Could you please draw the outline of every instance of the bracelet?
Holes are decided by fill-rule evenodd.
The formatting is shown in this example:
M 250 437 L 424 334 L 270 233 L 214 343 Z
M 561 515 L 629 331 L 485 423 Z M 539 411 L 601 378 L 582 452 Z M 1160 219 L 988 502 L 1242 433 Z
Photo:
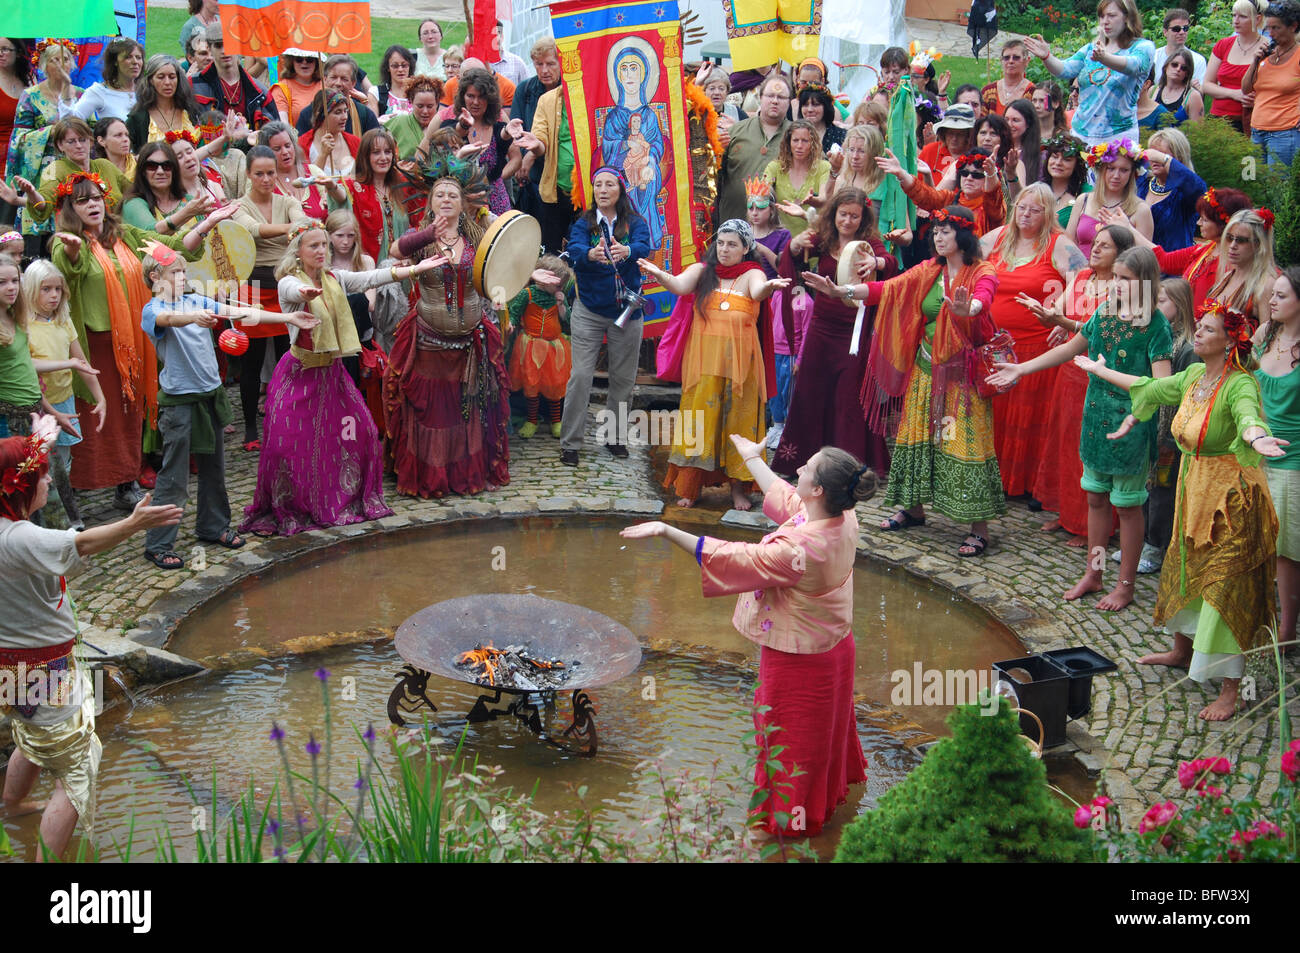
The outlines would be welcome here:
M 1265 433 L 1258 436 L 1249 441 L 1249 444 L 1253 447 L 1258 440 L 1263 439 L 1269 435 Z
M 761 453 L 753 455 L 742 457 L 742 462 L 748 462 L 761 459 Z
M 397 266 L 393 264 L 390 268 L 390 277 L 394 283 L 401 280 L 397 274 Z
M 702 554 L 705 538 L 702 534 L 697 540 L 694 554 L 698 565 L 702 565 Z

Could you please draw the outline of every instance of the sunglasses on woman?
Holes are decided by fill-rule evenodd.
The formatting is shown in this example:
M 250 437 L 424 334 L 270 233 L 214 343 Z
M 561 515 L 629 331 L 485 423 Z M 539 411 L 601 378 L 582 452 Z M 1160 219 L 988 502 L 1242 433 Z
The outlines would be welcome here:
M 164 170 L 171 171 L 171 166 L 169 162 L 157 160 L 146 160 L 143 164 L 146 171 L 159 171 Z
M 968 168 L 959 169 L 957 175 L 959 179 L 963 176 L 967 176 L 979 179 L 985 178 L 985 172 L 979 169 L 967 167 Z

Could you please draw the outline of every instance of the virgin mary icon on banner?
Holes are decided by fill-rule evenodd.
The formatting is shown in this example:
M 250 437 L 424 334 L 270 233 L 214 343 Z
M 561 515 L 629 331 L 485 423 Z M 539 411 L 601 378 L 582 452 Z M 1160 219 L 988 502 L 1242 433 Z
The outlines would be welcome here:
M 622 169 L 632 203 L 649 225 L 652 249 L 663 249 L 664 229 L 663 203 L 668 199 L 662 183 L 670 180 L 671 159 L 665 147 L 666 105 L 651 102 L 659 86 L 659 65 L 649 43 L 638 37 L 629 37 L 612 46 L 607 64 L 609 90 L 616 96 L 617 105 L 596 112 L 603 164 Z

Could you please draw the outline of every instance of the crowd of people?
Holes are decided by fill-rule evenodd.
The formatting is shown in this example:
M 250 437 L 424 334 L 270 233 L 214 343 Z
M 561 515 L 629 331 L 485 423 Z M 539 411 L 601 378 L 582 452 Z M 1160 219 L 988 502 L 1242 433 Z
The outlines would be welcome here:
M 1142 662 L 1190 666 L 1194 678 L 1223 678 L 1222 694 L 1200 716 L 1230 718 L 1244 657 L 1276 616 L 1282 640 L 1295 638 L 1300 579 L 1300 269 L 1273 261 L 1273 215 L 1228 182 L 1204 182 L 1180 125 L 1222 120 L 1259 145 L 1269 164 L 1290 165 L 1300 144 L 1300 4 L 1238 0 L 1233 34 L 1203 52 L 1185 46 L 1191 15 L 1170 9 L 1156 50 L 1133 0 L 1101 0 L 1095 41 L 1062 61 L 1039 36 L 1003 44 L 997 81 L 949 90 L 928 56 L 887 49 L 871 93 L 857 105 L 832 92 L 821 60 L 734 73 L 707 62 L 687 72 L 716 122 L 713 223 L 700 262 L 675 275 L 662 254 L 664 225 L 643 212 L 686 181 L 631 116 L 618 148 L 598 149 L 589 182 L 575 182 L 574 141 L 555 42 L 489 63 L 442 46 L 442 24 L 423 21 L 414 47 L 390 46 L 372 78 L 350 57 L 290 48 L 273 65 L 227 53 L 213 0 L 194 0 L 176 50 L 147 52 L 127 37 L 106 45 L 102 79 L 83 91 L 70 82 L 77 51 L 71 41 L 0 38 L 0 201 L 0 463 L 0 604 L 25 600 L 25 614 L 0 622 L 0 663 L 61 664 L 69 656 L 58 576 L 82 557 L 146 528 L 144 556 L 163 570 L 182 569 L 177 523 L 197 473 L 196 538 L 234 549 L 250 534 L 290 534 L 387 516 L 385 473 L 405 496 L 472 495 L 510 482 L 510 441 L 557 438 L 561 464 L 580 465 L 593 375 L 603 352 L 610 409 L 626 418 L 642 357 L 642 319 L 625 304 L 648 278 L 678 299 L 658 360 L 700 433 L 676 432 L 664 486 L 686 508 L 710 485 L 727 484 L 733 507 L 748 510 L 755 487 L 781 530 L 747 549 L 650 525 L 697 556 L 710 594 L 756 589 L 736 623 L 763 646 L 764 691 L 775 722 L 798 726 L 809 714 L 780 702 L 809 673 L 786 656 L 815 656 L 841 707 L 852 705 L 851 606 L 820 604 L 808 594 L 844 584 L 857 537 L 853 506 L 883 484 L 889 533 L 924 525 L 929 508 L 963 528 L 956 556 L 982 557 L 1009 499 L 1052 511 L 1083 563 L 1066 601 L 1103 591 L 1097 608 L 1117 612 L 1133 602 L 1136 573 L 1162 571 L 1156 614 L 1175 646 Z M 543 239 L 528 285 L 510 302 L 491 301 L 474 286 L 474 260 L 487 228 L 512 208 L 537 218 Z M 239 518 L 226 495 L 224 438 L 238 431 L 229 392 L 238 386 L 245 453 L 259 454 L 256 493 Z M 839 730 L 817 756 L 833 766 L 824 812 L 863 769 L 856 739 Z M 102 489 L 131 518 L 87 529 L 77 494 Z M 80 695 L 29 724 L 33 765 L 45 725 L 82 729 Z M 239 265 L 239 286 L 195 288 L 188 269 Z M 1107 543 L 1119 529 L 1118 577 L 1107 591 Z M 1054 79 L 1036 86 L 1025 73 L 1035 57 Z M 794 551 L 809 553 L 816 570 L 787 566 Z M 44 625 L 57 634 L 34 648 L 27 638 Z M 47 471 L 60 510 L 46 504 Z M 617 436 L 604 449 L 628 456 Z

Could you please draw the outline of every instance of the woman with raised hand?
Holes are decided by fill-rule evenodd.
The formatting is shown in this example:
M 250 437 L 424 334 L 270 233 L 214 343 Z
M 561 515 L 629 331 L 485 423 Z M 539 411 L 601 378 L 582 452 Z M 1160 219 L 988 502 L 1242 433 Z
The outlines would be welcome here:
M 150 230 L 166 235 L 178 235 L 195 221 L 216 207 L 215 201 L 205 195 L 189 199 L 183 186 L 178 162 L 170 146 L 161 141 L 149 143 L 140 151 L 135 179 L 125 198 L 122 210 L 122 221 L 137 228 Z
M 1049 43 L 1039 35 L 1027 37 L 1025 42 L 1031 54 L 1041 59 L 1049 72 L 1067 81 L 1076 80 L 1079 90 L 1079 104 L 1072 119 L 1072 133 L 1090 145 L 1105 144 L 1122 137 L 1138 142 L 1137 104 L 1141 88 L 1154 66 L 1155 46 L 1143 37 L 1142 19 L 1135 0 L 1100 0 L 1097 7 L 1097 35 L 1092 43 L 1082 47 L 1064 62 L 1053 55 Z
M 88 563 L 88 557 L 108 551 L 146 529 L 177 524 L 182 516 L 179 506 L 151 506 L 149 496 L 140 500 L 128 518 L 82 531 L 43 529 L 29 520 L 47 501 L 50 483 L 48 456 L 60 428 L 52 417 L 35 417 L 31 437 L 10 437 L 0 441 L 0 605 L 0 648 L 7 665 L 21 665 L 44 689 L 40 703 L 5 706 L 16 750 L 7 763 L 3 800 L 9 817 L 41 810 L 39 860 L 62 860 L 80 820 L 89 831 L 94 825 L 96 784 L 102 746 L 95 732 L 95 693 L 77 657 L 78 625 L 63 577 Z M 28 799 L 42 769 L 55 779 L 53 794 L 44 804 Z
M 47 39 L 36 42 L 31 55 L 37 69 L 45 75 L 44 80 L 26 89 L 19 99 L 13 121 L 13 131 L 8 144 L 7 172 L 13 186 L 23 181 L 39 187 L 44 169 L 55 161 L 58 153 L 52 135 L 56 123 L 69 114 L 83 90 L 71 83 L 70 75 L 76 64 L 77 48 L 69 39 Z M 52 226 L 38 224 L 25 212 L 21 212 L 17 226 L 25 235 L 52 231 Z M 4 197 L 4 201 L 14 204 L 12 199 Z
M 1205 183 L 1191 165 L 1190 145 L 1185 135 L 1177 129 L 1162 129 L 1151 135 L 1145 154 L 1151 173 L 1138 182 L 1137 193 L 1150 208 L 1153 223 L 1151 240 L 1166 251 L 1174 251 L 1190 246 L 1194 240 L 1198 215 L 1197 204 L 1205 189 Z
M 1006 209 L 996 167 L 988 152 L 982 148 L 975 148 L 971 153 L 958 157 L 954 164 L 957 187 L 953 189 L 943 189 L 928 185 L 922 179 L 907 172 L 891 150 L 885 148 L 885 155 L 875 160 L 880 169 L 897 177 L 905 193 L 922 209 L 933 211 L 955 204 L 968 208 L 975 217 L 977 234 L 982 236 L 998 228 L 1005 221 Z
M 1246 651 L 1267 643 L 1268 629 L 1277 617 L 1275 583 L 1278 522 L 1260 460 L 1283 458 L 1289 441 L 1271 435 L 1261 404 L 1259 384 L 1250 372 L 1253 322 L 1246 314 L 1217 304 L 1199 316 L 1193 349 L 1202 362 L 1164 379 L 1134 376 L 1108 367 L 1105 361 L 1076 358 L 1077 364 L 1110 386 L 1129 393 L 1133 410 L 1107 438 L 1122 441 L 1141 420 L 1149 420 L 1161 406 L 1177 406 L 1171 429 L 1182 451 L 1172 542 L 1162 568 L 1154 619 L 1175 637 L 1172 650 L 1140 657 L 1137 663 L 1187 668 L 1194 681 L 1223 680 L 1219 698 L 1199 711 L 1202 720 L 1225 721 L 1237 711 Z
M 311 167 L 300 145 L 297 133 L 285 122 L 277 120 L 266 124 L 257 132 L 257 144 L 270 149 L 275 159 L 272 193 L 299 203 L 305 216 L 324 221 L 329 212 L 328 195 L 335 192 L 340 200 L 344 198 L 336 182 L 315 180 L 317 171 Z
M 816 835 L 848 793 L 848 786 L 865 780 L 865 762 L 857 732 L 853 696 L 856 650 L 853 634 L 853 571 L 859 535 L 854 505 L 873 497 L 877 478 L 851 454 L 834 447 L 823 447 L 800 468 L 796 487 L 774 475 L 763 461 L 761 446 L 735 434 L 731 441 L 764 493 L 764 513 L 781 525 L 758 543 L 730 542 L 690 534 L 659 521 L 629 526 L 620 532 L 628 540 L 660 536 L 694 556 L 701 569 L 705 597 L 740 593 L 733 624 L 742 636 L 761 646 L 755 721 L 761 748 L 755 773 L 755 787 L 771 793 L 757 806 L 762 824 L 770 833 Z M 795 808 L 803 808 L 802 826 L 790 823 Z M 765 766 L 776 758 L 782 770 L 770 774 Z M 763 730 L 768 724 L 780 729 L 772 736 Z
M 890 465 L 886 506 L 899 508 L 896 514 L 881 524 L 881 530 L 895 531 L 925 524 L 926 503 L 957 522 L 970 524 L 970 532 L 956 552 L 961 558 L 982 556 L 989 542 L 988 520 L 1005 513 L 1005 502 L 993 444 L 993 420 L 989 398 L 980 396 L 968 373 L 975 351 L 994 331 L 989 315 L 997 280 L 995 270 L 983 260 L 973 212 L 961 205 L 935 211 L 930 232 L 936 256 L 890 280 L 840 286 L 809 272 L 803 278 L 821 295 L 836 295 L 877 305 L 878 323 L 871 344 L 868 369 L 859 397 L 869 426 L 883 435 L 889 400 L 903 400 Z
M 323 170 L 326 175 L 347 175 L 354 169 L 360 139 L 345 130 L 349 113 L 348 97 L 334 89 L 322 89 L 313 100 L 312 113 L 312 128 L 300 137 L 299 143 L 311 164 Z
M 703 424 L 692 426 L 689 445 L 684 427 L 677 427 L 664 486 L 676 489 L 678 507 L 694 506 L 703 486 L 730 481 L 733 504 L 737 510 L 750 510 L 751 473 L 725 435 L 739 434 L 761 446 L 764 442 L 764 408 L 767 397 L 776 391 L 770 320 L 761 304 L 776 290 L 789 286 L 789 278 L 767 278 L 760 263 L 753 231 L 748 222 L 735 219 L 723 222 L 702 263 L 691 265 L 679 275 L 671 275 L 644 258 L 637 262 L 639 269 L 675 295 L 688 297 L 694 315 L 682 362 L 680 416 Z
M 1135 140 L 1120 139 L 1107 144 L 1095 146 L 1083 153 L 1086 163 L 1096 174 L 1096 188 L 1075 203 L 1069 222 L 1065 227 L 1067 235 L 1087 257 L 1092 239 L 1097 229 L 1103 224 L 1122 224 L 1149 238 L 1154 228 L 1151 208 L 1140 200 L 1137 193 L 1138 168 L 1146 164 L 1147 159 L 1144 151 L 1135 145 Z
M 445 263 L 445 259 L 429 259 L 412 266 L 355 272 L 327 267 L 331 259 L 330 239 L 321 221 L 300 217 L 286 236 L 287 248 L 276 270 L 280 312 L 309 311 L 320 323 L 310 330 L 290 327 L 291 348 L 278 363 L 267 392 L 265 431 L 254 500 L 246 509 L 240 532 L 292 535 L 305 531 L 378 519 L 393 513 L 383 499 L 383 457 L 379 434 L 365 401 L 345 370 L 341 359 L 361 352 L 347 294 L 421 275 Z

